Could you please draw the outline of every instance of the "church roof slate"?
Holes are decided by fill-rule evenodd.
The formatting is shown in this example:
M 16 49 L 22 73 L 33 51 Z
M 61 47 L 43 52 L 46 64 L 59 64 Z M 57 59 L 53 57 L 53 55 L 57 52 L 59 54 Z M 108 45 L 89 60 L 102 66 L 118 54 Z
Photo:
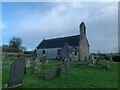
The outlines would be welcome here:
M 65 43 L 67 42 L 69 46 L 73 46 L 74 47 L 79 46 L 80 35 L 75 35 L 73 36 L 64 37 L 49 39 L 44 40 L 35 48 L 40 49 L 53 48 L 62 48 Z

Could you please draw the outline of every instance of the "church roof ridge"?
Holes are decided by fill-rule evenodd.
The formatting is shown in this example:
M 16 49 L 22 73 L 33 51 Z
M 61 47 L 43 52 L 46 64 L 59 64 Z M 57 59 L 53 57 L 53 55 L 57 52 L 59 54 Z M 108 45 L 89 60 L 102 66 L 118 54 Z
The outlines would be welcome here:
M 58 48 L 63 47 L 64 43 L 67 42 L 68 42 L 68 45 L 73 46 L 78 46 L 79 45 L 80 35 L 75 35 L 71 36 L 63 37 L 58 38 L 46 39 L 41 42 L 36 48 L 38 49 L 47 48 Z

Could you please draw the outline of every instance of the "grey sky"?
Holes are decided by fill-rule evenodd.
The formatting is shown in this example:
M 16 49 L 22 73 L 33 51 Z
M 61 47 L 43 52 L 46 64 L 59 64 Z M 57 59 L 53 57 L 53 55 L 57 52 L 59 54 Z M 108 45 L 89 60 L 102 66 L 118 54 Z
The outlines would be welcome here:
M 22 37 L 23 41 L 23 46 L 27 47 L 29 49 L 35 49 L 35 48 L 42 40 L 44 36 L 46 39 L 51 38 L 62 37 L 74 35 L 79 34 L 79 24 L 83 21 L 84 21 L 86 25 L 87 35 L 90 45 L 91 52 L 96 52 L 99 50 L 102 52 L 107 53 L 112 52 L 116 52 L 118 45 L 118 6 L 117 8 L 118 3 L 116 2 L 108 3 L 103 2 L 103 3 L 92 2 L 82 3 L 56 3 L 52 2 L 54 3 L 34 3 L 30 4 L 28 3 L 15 6 L 13 5 L 15 4 L 10 5 L 9 3 L 9 7 L 5 5 L 4 11 L 6 9 L 12 10 L 10 11 L 16 10 L 16 14 L 15 11 L 12 15 L 9 11 L 8 16 L 2 16 L 5 18 L 9 16 L 13 16 L 10 18 L 12 18 L 16 19 L 12 21 L 12 23 L 7 20 L 8 19 L 3 19 L 3 23 L 5 27 L 3 30 L 3 42 L 6 43 L 14 36 L 18 36 Z M 10 32 L 10 29 L 12 29 L 13 33 Z M 5 34 L 5 32 L 9 33 L 9 35 Z M 14 30 L 17 29 L 17 31 Z M 4 12 L 5 13 L 8 11 Z

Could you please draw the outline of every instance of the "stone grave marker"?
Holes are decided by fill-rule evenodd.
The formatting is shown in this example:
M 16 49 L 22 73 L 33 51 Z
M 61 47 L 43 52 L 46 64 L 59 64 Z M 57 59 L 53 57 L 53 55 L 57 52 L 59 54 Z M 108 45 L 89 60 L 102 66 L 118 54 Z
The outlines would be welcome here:
M 91 55 L 91 66 L 94 67 L 95 65 L 95 60 L 94 55 Z
M 26 68 L 29 68 L 30 66 L 30 58 L 27 58 L 25 59 L 26 63 Z
M 110 70 L 110 67 L 109 62 L 111 61 L 105 60 L 104 68 L 108 70 Z
M 89 55 L 88 60 L 88 66 L 92 66 L 93 64 L 92 62 L 93 58 L 92 60 L 92 55 Z
M 71 74 L 71 63 L 69 58 L 65 58 L 65 72 L 68 76 L 69 75 Z
M 41 61 L 37 60 L 36 61 L 34 68 L 34 74 L 37 74 L 38 75 L 41 69 L 41 65 L 42 65 Z
M 43 54 L 42 61 L 43 64 L 45 64 L 47 60 L 47 58 L 46 54 Z
M 61 68 L 59 66 L 56 70 L 55 77 L 58 78 L 56 77 L 61 77 Z
M 97 57 L 96 59 L 96 63 L 94 64 L 99 64 L 99 61 L 100 57 Z
M 92 60 L 92 64 L 95 64 L 95 60 L 96 59 Z
M 8 83 L 7 88 L 10 88 L 20 86 L 22 85 L 23 78 L 25 70 L 25 59 L 21 58 L 22 59 L 18 58 L 20 59 L 14 61 L 11 65 L 10 73 Z
M 44 79 L 47 80 L 54 78 L 53 77 L 53 72 L 50 70 L 49 70 L 45 72 L 44 75 Z
M 113 59 L 114 58 L 110 57 L 110 61 L 113 61 Z

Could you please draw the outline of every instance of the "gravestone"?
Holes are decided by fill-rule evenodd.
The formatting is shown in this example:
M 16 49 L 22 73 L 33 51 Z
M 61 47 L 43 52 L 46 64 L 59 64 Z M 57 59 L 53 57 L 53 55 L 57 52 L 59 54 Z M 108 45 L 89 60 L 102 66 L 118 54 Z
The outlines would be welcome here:
M 7 87 L 10 88 L 18 86 L 21 86 L 22 84 L 24 74 L 25 70 L 25 59 L 20 58 L 22 59 L 18 58 L 20 59 L 14 61 L 11 66 L 10 72 L 9 79 Z
M 44 75 L 44 79 L 47 80 L 48 80 L 53 78 L 53 74 L 51 70 L 49 70 L 45 72 Z
M 110 70 L 110 66 L 109 63 L 110 61 L 105 60 L 105 63 L 104 68 L 108 70 Z
M 65 72 L 68 76 L 69 75 L 71 74 L 71 63 L 69 58 L 65 58 Z
M 96 63 L 94 64 L 99 64 L 99 61 L 100 57 L 97 57 L 96 59 Z
M 41 69 L 41 65 L 42 65 L 41 61 L 37 60 L 36 61 L 34 68 L 34 74 L 37 74 L 38 75 Z
M 114 58 L 110 57 L 110 61 L 113 61 L 113 59 Z
M 95 61 L 97 60 L 93 59 L 92 62 L 92 64 L 95 64 Z
M 61 77 L 61 68 L 59 66 L 56 70 L 55 77 L 58 78 L 56 77 Z
M 47 60 L 47 58 L 46 54 L 43 54 L 42 63 L 45 64 Z
M 88 65 L 91 66 L 93 65 L 93 60 L 92 55 L 89 55 L 88 60 Z
M 29 68 L 30 66 L 30 58 L 27 58 L 25 59 L 26 63 L 26 68 Z

